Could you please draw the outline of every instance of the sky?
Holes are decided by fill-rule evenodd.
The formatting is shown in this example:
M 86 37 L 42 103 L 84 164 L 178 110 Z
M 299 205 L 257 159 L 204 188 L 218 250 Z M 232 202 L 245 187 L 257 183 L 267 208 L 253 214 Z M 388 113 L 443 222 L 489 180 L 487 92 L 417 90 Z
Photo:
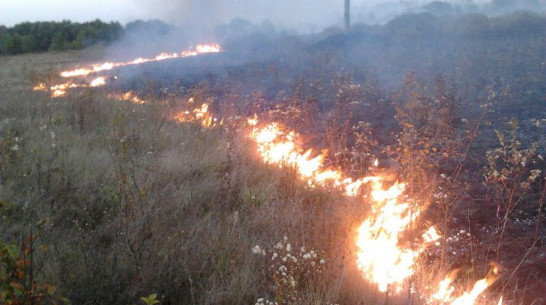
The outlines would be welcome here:
M 192 24 L 214 25 L 220 23 L 227 22 L 233 18 L 239 17 L 258 23 L 268 18 L 277 26 L 286 28 L 320 26 L 341 22 L 343 14 L 343 0 L 0 0 L 0 24 L 10 26 L 25 21 L 60 21 L 65 19 L 77 22 L 90 21 L 98 18 L 104 21 L 118 21 L 123 24 L 138 19 L 146 20 L 153 19 L 160 19 L 170 23 L 179 25 Z M 363 10 L 388 3 L 401 6 L 412 4 L 426 3 L 433 0 L 351 0 L 353 8 Z M 449 0 L 457 2 L 462 2 L 470 0 Z M 477 0 L 482 2 L 488 0 Z

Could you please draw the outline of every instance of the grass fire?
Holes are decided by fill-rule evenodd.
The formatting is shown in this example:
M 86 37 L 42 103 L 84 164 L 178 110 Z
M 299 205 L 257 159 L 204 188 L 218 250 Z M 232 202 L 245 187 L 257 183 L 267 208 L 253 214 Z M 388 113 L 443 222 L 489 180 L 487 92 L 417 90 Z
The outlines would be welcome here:
M 318 1 L 313 9 L 281 1 L 266 7 L 229 1 L 226 6 L 189 0 L 158 7 L 142 1 L 137 5 L 172 22 L 138 20 L 127 23 L 26 22 L 0 29 L 0 304 L 20 305 L 77 304 L 176 304 L 341 305 L 347 304 L 418 305 L 546 305 L 546 219 L 544 215 L 546 154 L 546 96 L 544 60 L 546 23 L 543 6 L 525 2 L 411 2 Z

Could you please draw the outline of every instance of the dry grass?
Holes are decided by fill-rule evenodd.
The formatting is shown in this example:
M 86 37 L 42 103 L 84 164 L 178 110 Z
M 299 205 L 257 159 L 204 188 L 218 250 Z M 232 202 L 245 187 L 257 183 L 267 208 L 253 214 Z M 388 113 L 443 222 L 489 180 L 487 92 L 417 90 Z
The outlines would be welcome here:
M 40 230 L 39 244 L 48 247 L 37 256 L 36 262 L 41 280 L 58 285 L 60 293 L 76 304 L 136 304 L 140 297 L 158 292 L 162 304 L 254 304 L 259 297 L 274 300 L 278 296 L 264 259 L 250 250 L 256 245 L 273 246 L 285 236 L 296 245 L 319 251 L 325 256 L 325 271 L 315 275 L 312 284 L 300 286 L 296 304 L 407 304 L 407 296 L 387 298 L 365 283 L 355 265 L 355 230 L 368 208 L 366 202 L 348 199 L 331 190 L 309 189 L 289 170 L 279 170 L 263 165 L 243 132 L 233 133 L 220 128 L 204 129 L 194 124 L 180 124 L 163 120 L 172 115 L 167 106 L 136 105 L 111 99 L 102 90 L 90 90 L 64 98 L 54 99 L 30 89 L 37 80 L 51 81 L 60 69 L 101 58 L 105 50 L 94 50 L 53 54 L 37 54 L 0 58 L 0 146 L 1 158 L 0 199 L 8 205 L 2 212 L 0 234 L 5 240 L 17 243 L 28 231 L 29 225 Z M 422 278 L 433 278 L 435 267 L 429 265 Z
M 9 207 L 3 211 L 2 237 L 16 244 L 30 227 L 41 221 L 39 245 L 47 245 L 49 250 L 40 253 L 37 263 L 41 280 L 60 286 L 59 292 L 77 304 L 134 304 L 140 296 L 158 292 L 164 304 L 238 304 L 255 302 L 258 297 L 271 292 L 260 261 L 250 250 L 256 244 L 270 244 L 286 235 L 298 243 L 336 255 L 343 249 L 345 224 L 340 218 L 346 216 L 339 197 L 319 190 L 309 190 L 289 171 L 279 171 L 265 167 L 253 152 L 253 145 L 242 134 L 230 139 L 231 150 L 227 148 L 228 134 L 221 128 L 202 130 L 199 126 L 159 122 L 170 113 L 152 107 L 122 103 L 107 98 L 104 92 L 97 90 L 57 99 L 30 90 L 36 80 L 53 80 L 57 70 L 101 56 L 101 50 L 3 57 L 0 66 L 2 75 L 1 106 L 3 159 L 0 197 Z M 325 287 L 320 290 L 306 292 L 314 295 L 304 302 L 335 301 L 340 287 Z M 336 266 L 328 277 L 339 273 Z

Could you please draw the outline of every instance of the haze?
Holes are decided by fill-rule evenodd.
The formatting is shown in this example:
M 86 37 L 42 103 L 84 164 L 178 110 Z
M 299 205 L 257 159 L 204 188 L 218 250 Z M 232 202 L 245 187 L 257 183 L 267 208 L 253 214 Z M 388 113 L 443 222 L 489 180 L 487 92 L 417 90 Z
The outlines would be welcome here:
M 268 19 L 278 28 L 291 29 L 297 29 L 301 31 L 311 31 L 334 24 L 341 24 L 343 13 L 343 0 L 337 0 L 221 0 L 179 0 L 175 1 L 139 0 L 107 0 L 85 1 L 61 0 L 44 1 L 32 0 L 3 0 L 0 9 L 0 24 L 9 26 L 26 21 L 52 21 L 69 20 L 79 22 L 93 20 L 98 18 L 105 21 L 117 21 L 125 23 L 138 19 L 160 19 L 177 25 L 197 27 L 207 27 L 226 22 L 236 17 L 242 18 L 258 23 Z M 430 2 L 425 0 L 352 0 L 353 12 L 353 18 L 358 21 L 378 22 L 378 18 L 401 13 L 403 10 Z M 450 0 L 451 3 L 464 5 L 473 2 L 470 0 Z M 484 4 L 488 0 L 477 0 L 473 3 Z M 376 11 L 381 11 L 378 16 Z

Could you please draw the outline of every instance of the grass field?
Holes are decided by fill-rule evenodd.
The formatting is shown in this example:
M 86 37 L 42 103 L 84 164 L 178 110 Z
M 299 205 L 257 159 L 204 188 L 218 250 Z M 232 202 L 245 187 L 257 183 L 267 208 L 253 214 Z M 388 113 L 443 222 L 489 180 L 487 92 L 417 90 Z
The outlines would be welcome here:
M 347 224 L 338 220 L 350 211 L 339 209 L 341 197 L 317 190 L 309 191 L 291 173 L 266 168 L 251 151 L 254 147 L 241 134 L 226 132 L 223 128 L 203 129 L 198 125 L 173 123 L 164 120 L 171 113 L 159 105 L 138 105 L 109 99 L 105 91 L 89 89 L 77 95 L 54 99 L 43 93 L 30 90 L 37 81 L 53 80 L 59 70 L 101 57 L 101 50 L 5 57 L 0 61 L 2 77 L 1 92 L 1 163 L 2 235 L 4 242 L 20 244 L 31 234 L 33 254 L 31 264 L 34 280 L 58 286 L 55 296 L 65 296 L 74 304 L 135 304 L 140 297 L 157 292 L 164 304 L 238 304 L 255 302 L 260 293 L 268 294 L 271 279 L 260 266 L 260 258 L 251 252 L 252 246 L 274 244 L 288 235 L 292 244 L 340 254 L 345 249 Z M 335 285 L 326 285 L 326 279 L 342 272 L 340 259 L 328 261 L 329 271 L 304 285 L 313 285 L 313 289 L 300 289 L 311 295 L 300 295 L 312 303 L 339 299 L 341 281 Z
M 0 275 L 15 277 L 0 292 L 20 290 L 6 296 L 20 301 L 12 304 L 47 304 L 69 300 L 73 304 L 143 304 L 140 298 L 156 294 L 161 304 L 268 304 L 268 300 L 282 304 L 424 304 L 425 283 L 439 281 L 446 271 L 461 264 L 454 259 L 440 263 L 432 258 L 420 258 L 419 269 L 400 294 L 381 293 L 364 280 L 356 265 L 356 229 L 370 210 L 369 201 L 346 197 L 334 188 L 309 188 L 291 168 L 280 169 L 265 165 L 256 152 L 256 144 L 248 139 L 244 119 L 228 120 L 221 126 L 206 128 L 196 123 L 179 123 L 172 119 L 176 109 L 187 107 L 188 98 L 206 100 L 197 85 L 170 99 L 151 98 L 152 102 L 142 105 L 116 100 L 104 88 L 85 88 L 61 98 L 51 98 L 47 93 L 32 91 L 37 82 L 54 83 L 60 70 L 105 59 L 107 52 L 103 48 L 80 51 L 0 57 L 0 198 L 1 207 L 0 240 L 0 258 L 14 263 L 11 269 L 0 269 Z M 487 273 L 489 261 L 477 262 L 479 242 L 469 237 L 462 248 L 473 265 L 463 272 L 456 284 L 458 290 L 465 291 Z M 511 304 L 520 304 L 525 297 L 525 289 L 511 289 Z M 280 265 L 269 263 L 271 255 L 287 258 L 290 253 L 296 259 Z M 223 111 L 236 117 L 246 112 L 235 107 Z M 495 287 L 487 304 L 498 297 L 501 288 Z M 19 252 L 6 251 L 12 243 Z

